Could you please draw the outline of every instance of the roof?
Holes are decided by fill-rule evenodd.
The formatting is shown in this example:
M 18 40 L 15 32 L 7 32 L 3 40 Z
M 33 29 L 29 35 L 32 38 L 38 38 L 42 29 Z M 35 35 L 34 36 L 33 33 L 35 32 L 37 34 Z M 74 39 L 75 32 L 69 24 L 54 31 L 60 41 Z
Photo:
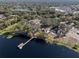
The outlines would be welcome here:
M 72 30 L 71 28 L 68 33 L 67 32 L 66 36 L 69 37 L 79 40 L 79 30 L 77 28 L 73 27 L 72 26 Z

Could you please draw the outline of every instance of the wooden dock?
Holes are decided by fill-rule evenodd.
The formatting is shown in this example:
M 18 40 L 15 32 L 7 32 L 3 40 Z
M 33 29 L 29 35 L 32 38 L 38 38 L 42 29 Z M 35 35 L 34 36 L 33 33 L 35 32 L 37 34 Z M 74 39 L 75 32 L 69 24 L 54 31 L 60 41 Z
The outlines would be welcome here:
M 28 43 L 34 38 L 36 37 L 33 37 L 31 38 L 24 43 L 23 42 L 18 45 L 17 47 L 20 49 L 21 49 Z

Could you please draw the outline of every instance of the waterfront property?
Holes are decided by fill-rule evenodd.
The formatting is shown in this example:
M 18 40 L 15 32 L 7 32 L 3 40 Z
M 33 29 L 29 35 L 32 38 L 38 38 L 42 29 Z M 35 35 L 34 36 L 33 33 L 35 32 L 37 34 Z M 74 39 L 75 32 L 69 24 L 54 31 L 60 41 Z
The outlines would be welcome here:
M 79 29 L 78 29 L 74 27 L 72 27 L 66 35 L 68 37 L 75 39 L 79 41 Z

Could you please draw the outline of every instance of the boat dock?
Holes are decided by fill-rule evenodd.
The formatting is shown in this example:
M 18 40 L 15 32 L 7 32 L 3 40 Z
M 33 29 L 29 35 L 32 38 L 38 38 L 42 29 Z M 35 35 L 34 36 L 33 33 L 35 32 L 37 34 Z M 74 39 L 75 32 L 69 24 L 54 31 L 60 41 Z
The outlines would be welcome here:
M 20 49 L 22 49 L 25 45 L 31 41 L 34 37 L 31 38 L 24 43 L 23 42 L 18 45 L 17 47 Z

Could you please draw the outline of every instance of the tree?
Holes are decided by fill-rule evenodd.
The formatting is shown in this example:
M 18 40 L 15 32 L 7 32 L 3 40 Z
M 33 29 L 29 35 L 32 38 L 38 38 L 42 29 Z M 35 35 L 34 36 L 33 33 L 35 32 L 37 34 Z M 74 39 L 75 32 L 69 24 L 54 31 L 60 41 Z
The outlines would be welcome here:
M 40 31 L 39 31 L 35 33 L 35 36 L 38 38 L 45 39 L 46 37 L 44 32 Z

